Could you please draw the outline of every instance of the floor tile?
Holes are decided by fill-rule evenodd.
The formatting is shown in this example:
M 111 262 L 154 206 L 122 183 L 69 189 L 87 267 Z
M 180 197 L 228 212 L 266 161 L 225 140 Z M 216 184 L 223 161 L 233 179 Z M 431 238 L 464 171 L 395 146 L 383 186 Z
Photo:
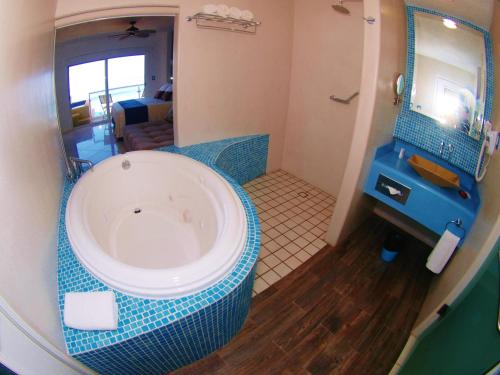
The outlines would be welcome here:
M 275 256 L 277 257 L 282 261 L 284 261 L 289 258 L 292 254 L 291 254 L 283 248 L 274 253 Z
M 292 230 L 288 230 L 285 234 L 284 232 L 285 237 L 286 237 L 291 241 L 292 241 L 299 237 L 299 234 Z
M 305 233 L 301 236 L 307 240 L 307 241 L 312 242 L 315 240 L 316 240 L 317 236 L 316 236 L 311 232 L 307 232 Z
M 306 239 L 302 237 L 298 237 L 295 241 L 294 239 L 294 243 L 301 248 L 307 247 L 306 246 L 310 243 Z
M 264 232 L 263 230 L 263 232 L 272 239 L 276 239 L 277 237 L 281 236 L 281 233 L 275 229 L 273 228 L 272 228 Z
M 320 249 L 312 244 L 308 244 L 304 249 L 305 251 L 311 255 L 313 255 L 317 253 Z
M 266 265 L 263 261 L 259 261 L 257 265 L 256 272 L 256 274 L 260 276 L 261 275 L 267 272 L 270 268 L 270 267 Z
M 327 193 L 284 171 L 279 170 L 255 179 L 244 186 L 256 206 L 261 226 L 261 240 L 262 244 L 257 267 L 257 274 L 253 294 L 257 294 L 299 266 L 326 245 L 323 238 L 328 227 L 335 203 L 335 199 Z
M 286 251 L 287 251 L 291 254 L 294 254 L 301 250 L 301 247 L 300 247 L 296 244 L 292 242 L 291 242 L 284 247 Z
M 286 237 L 287 236 L 281 235 L 279 237 L 274 240 L 279 244 L 279 245 L 283 247 L 283 246 L 287 245 L 290 241 L 291 240 Z
M 281 263 L 280 259 L 275 256 L 275 255 L 272 254 L 263 259 L 264 263 L 270 267 L 271 268 L 275 267 L 276 266 L 280 263 Z
M 257 278 L 256 278 L 253 286 L 253 290 L 254 290 L 256 294 L 260 293 L 269 287 L 269 285 L 263 278 L 259 277 Z
M 302 262 L 304 262 L 308 260 L 311 256 L 311 255 L 304 250 L 302 250 L 297 253 L 297 254 L 294 255 Z
M 280 277 L 283 277 L 290 273 L 292 270 L 292 268 L 288 267 L 285 263 L 281 263 L 273 269 Z
M 276 271 L 270 270 L 262 276 L 262 278 L 267 284 L 271 285 L 281 279 L 280 275 L 275 272 Z
M 295 269 L 302 264 L 302 262 L 294 256 L 291 257 L 285 261 L 285 263 L 289 268 L 294 269 Z
M 273 253 L 280 249 L 281 247 L 275 240 L 271 241 L 266 244 L 266 248 L 268 249 L 270 253 Z
M 319 238 L 317 239 L 316 240 L 312 242 L 312 244 L 321 249 L 322 248 L 328 244 L 323 240 Z

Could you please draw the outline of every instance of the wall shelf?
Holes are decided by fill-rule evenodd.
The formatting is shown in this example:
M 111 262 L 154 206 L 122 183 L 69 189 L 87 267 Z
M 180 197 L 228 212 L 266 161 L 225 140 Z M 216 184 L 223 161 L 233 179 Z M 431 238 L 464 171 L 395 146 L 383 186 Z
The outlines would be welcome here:
M 196 26 L 200 28 L 221 30 L 244 33 L 248 33 L 255 34 L 258 26 L 262 23 L 254 20 L 250 21 L 246 20 L 233 18 L 229 17 L 224 17 L 216 15 L 204 13 L 196 13 L 195 15 L 186 17 L 186 20 L 190 22 L 194 20 L 196 22 Z

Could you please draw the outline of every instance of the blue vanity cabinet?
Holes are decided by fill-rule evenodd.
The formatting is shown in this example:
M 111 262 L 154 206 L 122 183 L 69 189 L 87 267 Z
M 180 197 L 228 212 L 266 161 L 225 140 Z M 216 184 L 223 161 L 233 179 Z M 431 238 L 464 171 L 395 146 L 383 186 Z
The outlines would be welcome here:
M 467 235 L 474 221 L 480 206 L 480 199 L 476 185 L 472 182 L 471 177 L 448 166 L 445 167 L 460 175 L 463 190 L 467 192 L 470 197 L 465 199 L 454 189 L 442 188 L 431 183 L 419 176 L 408 163 L 407 159 L 416 153 L 436 163 L 443 165 L 438 159 L 409 145 L 404 145 L 405 153 L 403 158 L 399 159 L 399 152 L 402 145 L 396 142 L 380 147 L 376 153 L 363 191 L 381 202 L 395 209 L 426 227 L 437 234 L 442 235 L 446 228 L 463 238 Z M 453 224 L 458 218 L 462 223 L 462 230 Z

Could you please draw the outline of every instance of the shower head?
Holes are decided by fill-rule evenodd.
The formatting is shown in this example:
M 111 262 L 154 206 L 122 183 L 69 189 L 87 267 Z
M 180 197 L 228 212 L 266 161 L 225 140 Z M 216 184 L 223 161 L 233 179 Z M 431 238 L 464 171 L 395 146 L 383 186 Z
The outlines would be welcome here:
M 337 5 L 332 5 L 332 8 L 336 11 L 345 15 L 349 15 L 350 13 L 350 12 L 343 4 L 343 0 L 339 0 Z

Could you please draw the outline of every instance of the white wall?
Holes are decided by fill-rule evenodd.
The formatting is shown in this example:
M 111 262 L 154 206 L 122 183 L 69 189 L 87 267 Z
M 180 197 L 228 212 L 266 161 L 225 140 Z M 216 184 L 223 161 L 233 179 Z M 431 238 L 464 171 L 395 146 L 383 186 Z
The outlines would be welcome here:
M 1 7 L 0 22 L 6 30 L 16 31 L 0 34 L 3 55 L 0 61 L 0 99 L 2 106 L 0 121 L 0 194 L 2 198 L 2 214 L 0 218 L 0 294 L 26 322 L 48 340 L 60 348 L 64 348 L 57 301 L 57 253 L 56 236 L 62 181 L 61 157 L 55 107 L 52 70 L 55 0 L 23 1 L 8 1 L 4 0 Z
M 404 2 L 397 0 L 373 0 L 364 2 L 365 16 L 373 16 L 378 20 L 374 25 L 365 25 L 361 95 L 347 165 L 342 184 L 326 239 L 330 244 L 334 245 L 346 238 L 371 212 L 373 205 L 373 201 L 363 194 L 363 188 L 376 148 L 391 141 L 396 117 L 399 111 L 399 107 L 393 105 L 394 96 L 393 85 L 396 73 L 405 71 L 406 35 L 406 20 Z
M 167 31 L 159 31 L 148 38 L 130 38 L 120 41 L 103 36 L 83 38 L 56 44 L 55 65 L 56 95 L 60 122 L 63 131 L 73 128 L 71 115 L 69 93 L 68 66 L 109 58 L 138 54 L 145 54 L 145 97 L 152 97 L 158 88 L 167 81 Z M 152 80 L 153 75 L 156 79 Z
M 358 98 L 354 99 L 349 106 L 333 102 L 328 98 L 333 94 L 342 97 L 348 97 L 360 89 L 363 37 L 362 4 L 354 2 L 346 3 L 346 7 L 351 11 L 351 15 L 347 16 L 334 11 L 329 0 L 310 1 L 306 0 L 294 0 L 294 14 L 293 53 L 285 147 L 283 157 L 283 169 L 288 171 L 329 193 L 337 196 L 346 164 L 354 127 Z
M 291 59 L 293 8 L 289 0 L 233 0 L 230 5 L 251 10 L 262 23 L 254 35 L 199 29 L 192 23 L 186 21 L 185 17 L 199 11 L 206 1 L 200 0 L 150 0 L 147 5 L 179 6 L 176 67 L 177 73 L 175 92 L 177 146 L 182 146 L 235 136 L 268 132 L 271 136 L 268 170 L 280 168 L 283 153 Z M 86 1 L 58 0 L 56 16 L 61 17 L 87 11 L 126 6 L 142 6 L 143 2 L 136 0 L 92 0 Z

